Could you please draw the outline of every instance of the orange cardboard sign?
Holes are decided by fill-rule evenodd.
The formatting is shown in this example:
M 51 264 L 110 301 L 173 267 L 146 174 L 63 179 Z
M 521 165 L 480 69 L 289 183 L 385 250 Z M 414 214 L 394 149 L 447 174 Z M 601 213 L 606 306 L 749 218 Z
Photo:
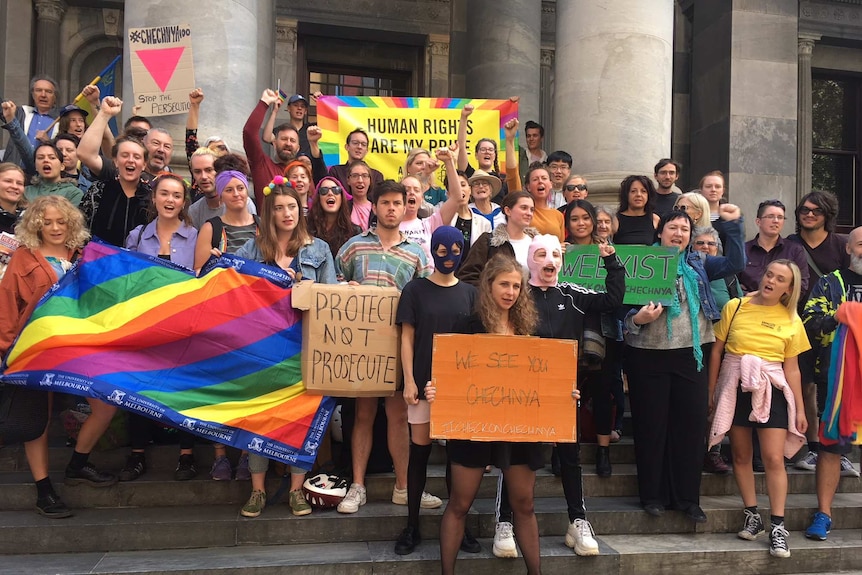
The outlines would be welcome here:
M 437 389 L 435 401 L 431 406 L 431 437 L 436 438 L 481 441 L 547 442 L 577 442 L 577 401 L 571 396 L 577 385 L 577 341 L 539 338 L 522 336 L 439 334 L 434 336 L 432 364 L 432 378 Z

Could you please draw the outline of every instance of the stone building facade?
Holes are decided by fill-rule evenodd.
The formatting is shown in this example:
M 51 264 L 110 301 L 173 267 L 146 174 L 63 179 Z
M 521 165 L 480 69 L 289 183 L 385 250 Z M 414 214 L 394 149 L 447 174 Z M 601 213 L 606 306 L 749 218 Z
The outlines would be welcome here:
M 729 197 L 750 215 L 761 199 L 779 198 L 789 205 L 813 186 L 832 190 L 840 197 L 843 228 L 862 224 L 862 0 L 351 0 L 214 0 L 204 4 L 173 0 L 0 0 L 0 95 L 26 103 L 29 76 L 40 71 L 58 79 L 65 104 L 123 48 L 124 29 L 168 23 L 193 25 L 196 81 L 207 94 L 200 125 L 239 146 L 241 127 L 263 88 L 280 82 L 285 91 L 334 93 L 503 98 L 519 94 L 522 122 L 533 118 L 547 127 L 546 150 L 564 149 L 574 156 L 573 170 L 589 178 L 592 195 L 612 202 L 620 179 L 629 173 L 650 173 L 657 158 L 671 156 L 684 163 L 680 188 L 694 188 L 703 173 L 716 169 L 728 174 Z M 175 115 L 159 119 L 180 139 L 185 118 Z M 124 58 L 124 89 L 131 90 L 128 61 Z

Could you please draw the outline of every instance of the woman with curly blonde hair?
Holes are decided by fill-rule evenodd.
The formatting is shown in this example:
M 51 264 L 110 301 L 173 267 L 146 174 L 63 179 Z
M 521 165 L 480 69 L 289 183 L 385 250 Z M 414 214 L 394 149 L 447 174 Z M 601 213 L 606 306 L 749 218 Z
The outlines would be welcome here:
M 13 254 L 0 286 L 0 355 L 5 356 L 15 339 L 29 319 L 41 298 L 71 267 L 89 236 L 81 212 L 68 200 L 61 196 L 39 196 L 24 213 L 16 228 L 16 233 L 21 245 Z M 15 412 L 20 415 L 26 411 L 35 430 L 21 435 L 32 438 L 24 441 L 25 452 L 37 490 L 36 511 L 46 517 L 57 518 L 67 517 L 72 514 L 53 489 L 48 473 L 47 425 L 50 411 L 50 395 L 37 390 L 15 389 Z M 116 476 L 96 470 L 88 461 L 89 453 L 112 419 L 116 408 L 94 399 L 88 399 L 92 412 L 81 428 L 75 449 L 65 474 L 65 483 L 71 485 L 86 483 L 98 488 L 116 483 Z

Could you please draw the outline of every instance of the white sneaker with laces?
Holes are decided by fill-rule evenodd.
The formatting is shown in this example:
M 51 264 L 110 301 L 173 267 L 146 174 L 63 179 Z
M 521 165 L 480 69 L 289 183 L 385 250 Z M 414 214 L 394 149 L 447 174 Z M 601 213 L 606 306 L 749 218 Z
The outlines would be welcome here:
M 420 503 L 420 508 L 425 509 L 435 509 L 442 506 L 442 499 L 429 493 L 423 491 Z M 408 505 L 408 492 L 407 488 L 401 489 L 394 487 L 391 501 L 393 504 L 400 505 Z
M 573 548 L 576 554 L 580 556 L 593 556 L 599 554 L 599 547 L 597 542 L 594 537 L 594 532 L 590 523 L 585 519 L 577 518 L 568 526 L 565 538 L 565 543 L 568 547 Z
M 782 523 L 778 525 L 772 525 L 770 535 L 770 554 L 774 557 L 787 558 L 791 555 L 788 542 L 789 534 Z
M 803 458 L 796 462 L 794 466 L 797 469 L 809 471 L 815 471 L 818 457 L 816 452 L 809 451 Z
M 367 500 L 366 491 L 365 487 L 356 483 L 352 483 L 344 499 L 338 504 L 337 509 L 338 512 L 347 514 L 356 513 L 362 505 L 365 505 Z
M 840 464 L 841 469 L 840 473 L 841 477 L 860 477 L 860 472 L 856 470 L 853 464 L 847 457 L 842 455 L 841 457 Z
M 513 525 L 508 522 L 497 522 L 495 530 L 495 535 L 492 550 L 495 557 L 502 558 L 518 558 L 518 553 L 513 534 Z

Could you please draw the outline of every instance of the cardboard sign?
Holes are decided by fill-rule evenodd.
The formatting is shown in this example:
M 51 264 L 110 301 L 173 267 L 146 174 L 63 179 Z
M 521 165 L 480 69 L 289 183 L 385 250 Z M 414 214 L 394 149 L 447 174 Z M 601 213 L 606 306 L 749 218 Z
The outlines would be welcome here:
M 577 341 L 538 338 L 523 336 L 440 334 L 434 336 L 432 378 L 437 388 L 436 400 L 431 405 L 431 434 L 432 438 L 465 439 L 477 441 L 551 442 L 577 442 L 577 402 L 571 396 L 577 385 Z
M 340 397 L 376 397 L 393 395 L 401 379 L 400 346 L 400 331 L 395 319 L 400 293 L 396 288 L 323 284 L 303 280 L 292 288 L 292 303 L 295 308 L 303 310 L 302 374 L 308 393 Z
M 433 154 L 435 150 L 456 142 L 461 110 L 467 104 L 474 105 L 474 111 L 467 121 L 467 146 L 471 166 L 478 168 L 474 155 L 476 143 L 482 138 L 489 138 L 497 142 L 499 167 L 504 170 L 505 163 L 505 123 L 518 116 L 518 103 L 508 100 L 431 98 L 408 98 L 325 96 L 317 100 L 317 120 L 323 131 L 320 146 L 328 166 L 345 163 L 348 158 L 344 145 L 348 134 L 356 128 L 365 130 L 369 138 L 368 154 L 364 159 L 369 165 L 382 172 L 385 178 L 401 180 L 408 152 L 415 147 L 424 148 Z M 445 169 L 435 171 L 433 185 L 446 188 Z
M 678 250 L 674 248 L 632 245 L 615 245 L 616 253 L 626 270 L 626 287 L 623 303 L 633 305 L 642 305 L 653 302 L 669 305 L 673 301 L 679 254 Z M 599 255 L 597 244 L 588 245 L 569 245 L 566 250 L 563 265 L 557 280 L 561 284 L 577 284 L 595 291 L 606 291 L 605 286 L 606 271 Z
M 188 113 L 189 107 L 188 95 L 195 87 L 191 34 L 190 26 L 185 24 L 143 28 L 130 28 L 128 34 L 131 72 L 136 105 L 142 105 L 140 114 L 146 116 L 159 116 Z

